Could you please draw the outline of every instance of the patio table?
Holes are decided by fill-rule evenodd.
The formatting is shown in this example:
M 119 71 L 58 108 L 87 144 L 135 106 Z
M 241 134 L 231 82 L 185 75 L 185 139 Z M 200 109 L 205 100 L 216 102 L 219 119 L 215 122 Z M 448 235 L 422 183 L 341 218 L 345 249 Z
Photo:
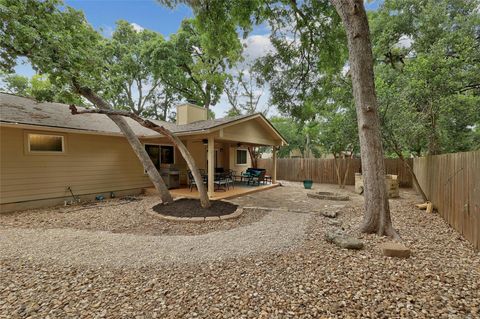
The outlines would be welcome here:
M 244 179 L 246 179 L 245 182 L 248 182 L 252 176 L 252 174 L 247 173 L 243 173 L 241 174 L 236 176 L 236 177 L 240 177 L 240 181 L 243 182 L 244 182 Z
M 214 173 L 214 191 L 226 191 L 226 183 L 220 182 L 219 179 L 225 173 Z M 208 174 L 204 174 L 206 175 L 202 175 L 202 177 L 208 184 Z M 216 185 L 216 189 L 215 187 Z

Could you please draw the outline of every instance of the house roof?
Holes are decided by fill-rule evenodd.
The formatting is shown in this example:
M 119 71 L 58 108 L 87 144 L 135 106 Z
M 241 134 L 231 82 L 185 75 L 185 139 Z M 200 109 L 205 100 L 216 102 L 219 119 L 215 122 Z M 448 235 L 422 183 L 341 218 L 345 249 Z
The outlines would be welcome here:
M 92 132 L 108 135 L 123 135 L 115 123 L 105 115 L 101 114 L 88 114 L 72 115 L 68 105 L 59 103 L 43 102 L 38 102 L 33 99 L 4 93 L 0 93 L 0 123 L 22 124 L 62 129 L 69 129 Z M 151 121 L 163 126 L 177 135 L 187 135 L 220 129 L 226 125 L 230 125 L 242 120 L 260 117 L 271 127 L 279 138 L 286 143 L 285 139 L 280 134 L 262 114 L 254 114 L 252 115 L 243 115 L 195 122 L 182 125 L 178 125 L 174 123 L 156 120 Z M 161 135 L 153 130 L 145 128 L 130 118 L 126 117 L 127 121 L 137 136 L 142 137 L 155 137 Z M 78 107 L 79 111 L 84 108 Z

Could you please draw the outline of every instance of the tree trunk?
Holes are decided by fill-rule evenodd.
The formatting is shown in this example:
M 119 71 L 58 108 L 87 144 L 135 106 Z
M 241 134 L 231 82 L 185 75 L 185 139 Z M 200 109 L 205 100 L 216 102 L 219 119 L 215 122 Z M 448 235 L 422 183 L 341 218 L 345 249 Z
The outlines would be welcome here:
M 74 105 L 70 106 L 72 114 L 83 114 L 88 113 L 105 114 L 109 116 L 116 116 L 121 118 L 123 116 L 130 117 L 141 125 L 164 135 L 178 148 L 192 173 L 200 195 L 201 206 L 208 209 L 211 205 L 209 200 L 207 191 L 203 183 L 203 179 L 198 169 L 192 156 L 181 140 L 164 127 L 156 124 L 149 120 L 146 120 L 131 112 L 125 111 L 120 111 L 108 109 L 102 109 L 78 111 Z
M 193 158 L 188 150 L 181 140 L 176 136 L 172 134 L 169 130 L 150 121 L 141 119 L 141 122 L 136 118 L 132 118 L 140 124 L 164 135 L 178 148 L 182 156 L 185 160 L 188 166 L 191 171 L 195 181 L 200 197 L 201 206 L 204 208 L 212 207 L 208 196 L 207 190 L 203 182 L 203 179 L 198 168 L 197 167 Z
M 347 160 L 345 173 L 344 174 L 341 188 L 345 188 L 347 176 L 348 176 L 349 171 L 352 159 L 352 157 L 348 159 L 346 157 L 345 160 Z
M 415 173 L 414 173 L 413 169 L 409 163 L 404 159 L 403 155 L 400 157 L 401 159 L 407 167 L 412 176 L 413 182 L 416 188 L 420 193 L 422 197 L 422 198 L 426 203 L 428 200 L 428 199 L 425 193 L 420 185 Z
M 145 149 L 137 137 L 124 118 L 120 115 L 108 114 L 106 115 L 117 125 L 124 135 L 142 164 L 149 177 L 153 184 L 160 194 L 162 203 L 172 203 L 173 199 L 168 189 Z M 77 86 L 76 88 L 79 93 L 92 103 L 102 110 L 111 110 L 111 106 L 94 92 L 91 89 Z
M 255 152 L 253 148 L 254 147 L 248 146 L 247 149 L 249 153 L 251 160 L 251 164 L 253 168 L 257 168 L 257 160 Z
M 428 199 L 425 193 L 419 183 L 415 173 L 414 173 L 413 169 L 410 165 L 406 160 L 403 155 L 398 148 L 397 144 L 395 142 L 391 142 L 394 151 L 397 155 L 407 167 L 412 176 L 413 181 L 414 185 L 421 195 L 423 200 L 426 202 Z
M 373 59 L 368 22 L 363 0 L 331 0 L 343 22 L 346 32 L 348 43 L 350 71 L 352 79 L 353 91 L 357 115 L 364 185 L 365 212 L 363 222 L 360 228 L 362 232 L 389 236 L 399 239 L 398 234 L 392 226 L 387 192 L 385 185 L 385 172 L 383 150 L 381 138 L 376 95 L 375 90 L 373 68 Z
M 336 155 L 334 153 L 334 166 L 336 174 L 337 179 L 337 183 L 339 186 L 340 189 L 341 187 L 341 181 L 340 172 L 340 168 L 338 164 L 338 159 Z
M 390 144 L 391 148 L 407 167 L 412 176 L 413 181 L 414 185 L 421 195 L 423 200 L 426 202 L 428 199 L 425 193 L 420 185 L 412 167 L 411 166 L 406 160 L 403 155 L 398 144 L 395 139 L 395 138 L 391 133 L 390 135 L 386 135 L 385 140 L 388 144 Z
M 433 102 L 430 102 L 429 110 L 430 110 L 429 114 L 430 118 L 430 124 L 428 140 L 428 154 L 431 155 L 436 155 L 440 153 L 439 149 L 439 145 L 437 129 L 437 125 L 436 114 L 433 110 Z

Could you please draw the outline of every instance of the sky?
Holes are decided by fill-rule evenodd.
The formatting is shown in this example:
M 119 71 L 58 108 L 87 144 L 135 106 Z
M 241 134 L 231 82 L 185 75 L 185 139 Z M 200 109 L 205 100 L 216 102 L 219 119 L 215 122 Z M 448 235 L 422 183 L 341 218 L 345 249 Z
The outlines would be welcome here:
M 168 8 L 161 5 L 156 0 L 66 0 L 65 4 L 78 10 L 82 10 L 90 24 L 91 24 L 105 36 L 110 37 L 115 27 L 115 22 L 121 19 L 128 21 L 136 27 L 152 30 L 160 33 L 166 37 L 176 32 L 180 25 L 182 20 L 193 16 L 192 10 L 188 6 L 180 5 L 173 9 Z M 247 57 L 246 60 L 252 60 L 265 54 L 273 48 L 268 37 L 269 32 L 267 28 L 261 26 L 254 29 L 248 38 L 244 41 L 247 46 L 244 53 Z M 212 108 L 217 117 L 224 116 L 229 107 L 226 98 L 223 96 L 219 103 Z M 16 66 L 16 73 L 28 76 L 36 74 L 27 63 Z M 266 89 L 259 103 L 261 109 L 265 108 L 268 103 L 268 89 Z M 370 10 L 375 10 L 381 1 L 366 1 L 366 7 Z M 276 114 L 275 110 L 270 108 L 271 115 Z

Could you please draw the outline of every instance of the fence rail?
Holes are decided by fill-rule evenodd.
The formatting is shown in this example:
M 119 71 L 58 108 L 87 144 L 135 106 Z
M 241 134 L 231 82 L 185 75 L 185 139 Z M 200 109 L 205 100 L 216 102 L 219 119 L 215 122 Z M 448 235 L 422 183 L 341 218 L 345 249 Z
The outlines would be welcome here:
M 474 151 L 472 152 L 447 154 L 418 158 L 414 159 L 414 171 L 419 183 L 429 199 L 442 217 L 454 228 L 464 236 L 467 240 L 473 244 L 476 250 L 480 249 L 480 151 Z
M 293 181 L 302 181 L 306 179 L 311 179 L 315 182 L 322 183 L 337 184 L 337 179 L 334 159 L 315 159 L 289 158 L 287 159 L 277 159 L 277 179 Z M 399 159 L 385 159 L 385 165 L 387 174 L 391 174 L 398 175 L 399 182 L 401 187 L 412 187 L 412 177 L 407 168 L 404 162 Z M 346 185 L 354 185 L 355 181 L 354 173 L 361 173 L 361 163 L 360 159 L 339 159 L 337 162 L 340 168 L 340 176 L 344 176 L 348 163 L 350 163 L 346 181 Z M 258 167 L 265 168 L 268 172 L 272 171 L 272 159 L 260 159 L 258 162 Z M 407 159 L 410 165 L 412 165 L 412 159 Z

